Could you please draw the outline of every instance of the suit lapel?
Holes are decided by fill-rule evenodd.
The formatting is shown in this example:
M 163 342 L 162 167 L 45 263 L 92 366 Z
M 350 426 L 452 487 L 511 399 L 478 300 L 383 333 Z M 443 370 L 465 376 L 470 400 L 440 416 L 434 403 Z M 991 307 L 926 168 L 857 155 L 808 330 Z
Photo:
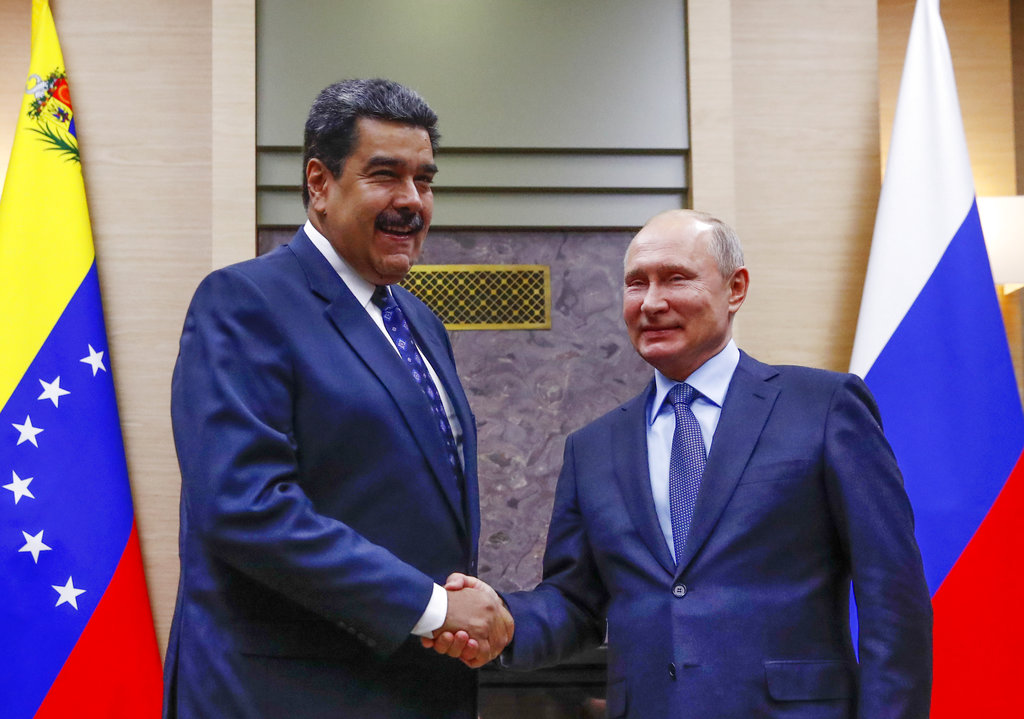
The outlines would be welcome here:
M 359 304 L 331 266 L 300 229 L 289 246 L 299 261 L 309 281 L 311 290 L 327 302 L 326 314 L 350 347 L 376 376 L 390 395 L 431 467 L 434 475 L 463 529 L 467 529 L 467 518 L 436 428 L 428 401 L 398 355 L 366 312 Z
M 653 386 L 653 381 L 645 391 L 620 407 L 615 417 L 609 447 L 615 448 L 614 455 L 615 476 L 620 486 L 627 510 L 635 527 L 653 555 L 669 574 L 675 573 L 674 562 L 658 521 L 650 482 L 646 432 L 647 428 L 646 405 Z
M 741 358 L 728 389 L 706 466 L 693 516 L 693 522 L 683 555 L 677 567 L 677 575 L 682 573 L 709 537 L 731 497 L 767 421 L 779 391 L 778 387 L 766 381 L 777 374 L 776 370 L 741 353 Z

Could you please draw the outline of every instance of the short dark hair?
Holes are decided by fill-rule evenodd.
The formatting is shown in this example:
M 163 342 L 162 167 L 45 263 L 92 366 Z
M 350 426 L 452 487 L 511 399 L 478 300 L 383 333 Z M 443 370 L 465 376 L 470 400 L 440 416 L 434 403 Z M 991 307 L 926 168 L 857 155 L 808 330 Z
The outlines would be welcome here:
M 340 174 L 345 161 L 354 149 L 357 141 L 356 123 L 359 118 L 366 117 L 421 127 L 427 131 L 432 148 L 436 152 L 440 137 L 437 127 L 437 116 L 418 93 L 396 82 L 384 79 L 352 79 L 335 83 L 322 90 L 312 105 L 305 125 L 303 156 L 303 205 L 308 208 L 309 195 L 306 177 L 306 168 L 310 159 L 316 158 L 322 161 L 336 179 Z

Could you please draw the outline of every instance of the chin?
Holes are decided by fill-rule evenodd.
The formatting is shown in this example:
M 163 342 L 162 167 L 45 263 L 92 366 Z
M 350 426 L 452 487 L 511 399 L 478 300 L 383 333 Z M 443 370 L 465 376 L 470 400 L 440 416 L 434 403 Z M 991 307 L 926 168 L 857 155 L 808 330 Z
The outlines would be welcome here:
M 385 280 L 387 284 L 393 284 L 402 281 L 412 268 L 414 262 L 410 257 L 399 255 L 386 258 L 379 262 L 375 268 L 377 274 Z
M 673 357 L 677 355 L 685 349 L 677 344 L 661 341 L 656 341 L 654 342 L 641 342 L 639 349 L 640 355 L 650 362 Z
M 684 356 L 684 350 L 680 348 L 670 349 L 662 347 L 656 348 L 647 348 L 639 352 L 640 356 L 649 364 L 670 379 L 680 379 L 675 376 L 678 372 L 680 362 Z

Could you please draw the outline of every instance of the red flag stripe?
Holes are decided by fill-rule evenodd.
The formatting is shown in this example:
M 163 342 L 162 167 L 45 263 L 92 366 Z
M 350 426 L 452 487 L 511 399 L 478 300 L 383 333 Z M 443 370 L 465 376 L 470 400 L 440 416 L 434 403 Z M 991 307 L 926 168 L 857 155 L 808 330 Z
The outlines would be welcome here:
M 1020 564 L 1024 549 L 1024 459 L 1022 455 L 985 519 L 934 596 L 934 670 L 932 719 L 959 719 L 963 717 L 1006 717 L 1018 715 L 1024 703 L 1024 624 L 1021 620 L 1021 598 L 1024 594 L 1024 576 Z
M 162 699 L 161 670 L 136 527 L 134 522 L 129 539 L 110 583 L 79 639 L 36 714 L 35 719 L 65 719 L 69 717 L 105 719 L 143 719 L 160 716 Z

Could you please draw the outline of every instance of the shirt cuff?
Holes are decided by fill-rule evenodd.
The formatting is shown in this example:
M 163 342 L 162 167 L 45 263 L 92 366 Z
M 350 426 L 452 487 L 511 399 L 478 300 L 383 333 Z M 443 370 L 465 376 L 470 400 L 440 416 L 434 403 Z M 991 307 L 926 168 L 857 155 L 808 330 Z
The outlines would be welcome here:
M 432 595 L 422 616 L 412 629 L 410 634 L 429 638 L 433 636 L 433 632 L 440 628 L 444 623 L 447 613 L 448 602 L 446 589 L 435 583 L 433 587 Z

